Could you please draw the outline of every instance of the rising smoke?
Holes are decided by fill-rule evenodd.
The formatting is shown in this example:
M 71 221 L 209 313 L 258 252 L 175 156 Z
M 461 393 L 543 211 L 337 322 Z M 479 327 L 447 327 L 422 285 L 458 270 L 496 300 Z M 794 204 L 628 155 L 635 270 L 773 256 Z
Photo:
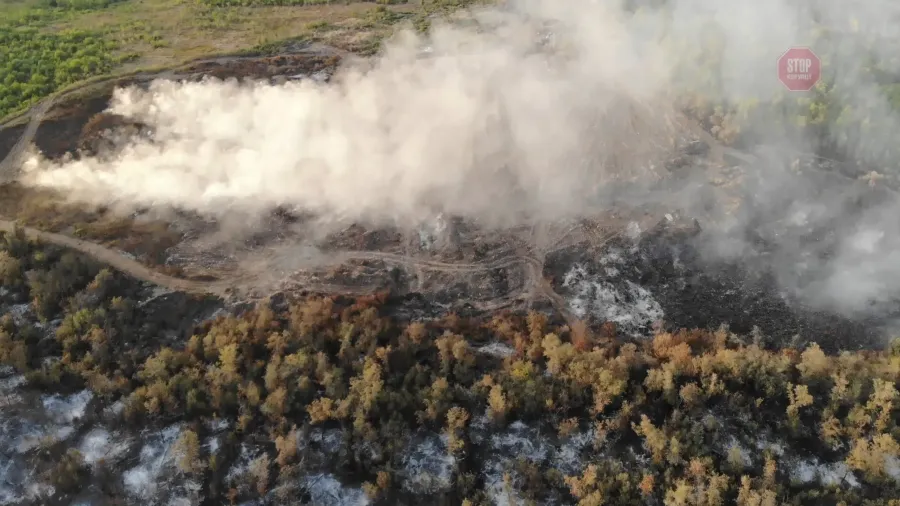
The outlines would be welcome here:
M 346 66 L 328 86 L 310 81 L 280 85 L 211 81 L 196 83 L 155 82 L 147 89 L 118 89 L 110 110 L 151 126 L 153 139 L 132 139 L 114 154 L 59 162 L 36 157 L 27 162 L 26 184 L 60 189 L 77 201 L 140 207 L 175 207 L 213 216 L 236 213 L 259 214 L 279 204 L 335 221 L 412 227 L 442 211 L 498 228 L 521 223 L 583 216 L 606 206 L 609 187 L 620 188 L 634 205 L 667 198 L 667 205 L 696 209 L 697 192 L 649 192 L 685 132 L 678 120 L 678 98 L 689 95 L 734 103 L 777 100 L 785 94 L 775 75 L 775 60 L 787 47 L 814 43 L 824 62 L 823 76 L 841 93 L 847 127 L 839 122 L 824 134 L 829 142 L 867 162 L 883 162 L 895 155 L 893 133 L 900 131 L 886 97 L 865 68 L 875 62 L 888 74 L 900 70 L 895 38 L 898 4 L 875 0 L 867 2 L 764 0 L 749 2 L 690 0 L 640 2 L 528 0 L 472 11 L 474 23 L 438 25 L 425 37 L 403 30 L 367 67 Z M 796 174 L 789 154 L 819 145 L 776 125 L 791 122 L 798 110 L 786 101 L 783 109 L 770 109 L 744 126 L 768 153 L 751 171 L 741 191 L 745 206 L 720 222 L 706 250 L 715 259 L 752 259 L 773 264 L 783 284 L 815 303 L 857 312 L 872 302 L 888 302 L 900 285 L 900 263 L 893 259 L 900 244 L 895 199 L 867 207 L 858 205 L 858 195 L 845 193 L 848 181 L 823 184 L 820 178 Z M 814 39 L 814 22 L 837 29 L 828 39 Z
M 668 79 L 665 63 L 647 49 L 638 51 L 620 14 L 598 6 L 584 6 L 594 20 L 588 24 L 571 11 L 538 4 L 540 17 L 519 12 L 484 11 L 478 14 L 483 28 L 440 26 L 425 40 L 404 31 L 370 69 L 347 68 L 330 86 L 309 81 L 278 86 L 216 81 L 197 83 L 156 82 L 148 90 L 122 89 L 115 95 L 111 110 L 149 125 L 155 132 L 153 140 L 128 144 L 115 159 L 87 158 L 61 164 L 42 162 L 31 182 L 66 189 L 74 199 L 105 203 L 111 198 L 138 205 L 173 205 L 213 215 L 227 209 L 262 210 L 281 204 L 342 220 L 408 225 L 441 211 L 501 226 L 518 223 L 522 219 L 552 219 L 581 213 L 606 181 L 620 176 L 643 177 L 651 174 L 674 134 L 666 123 L 669 103 L 659 95 Z M 567 56 L 553 60 L 536 50 L 541 22 L 566 21 Z M 431 47 L 432 57 L 421 58 L 421 49 Z

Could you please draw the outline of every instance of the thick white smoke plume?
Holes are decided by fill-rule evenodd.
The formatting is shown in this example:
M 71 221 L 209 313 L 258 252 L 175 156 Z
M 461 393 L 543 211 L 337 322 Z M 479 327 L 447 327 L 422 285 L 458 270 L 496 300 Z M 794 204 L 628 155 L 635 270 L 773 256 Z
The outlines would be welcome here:
M 585 11 L 555 8 L 536 18 L 490 10 L 479 14 L 487 30 L 444 26 L 433 31 L 427 42 L 407 32 L 396 39 L 370 70 L 348 68 L 336 81 L 327 85 L 307 81 L 279 86 L 213 81 L 198 83 L 155 82 L 148 90 L 122 89 L 115 95 L 111 110 L 147 124 L 154 130 L 153 140 L 133 142 L 113 159 L 89 158 L 58 164 L 43 162 L 31 182 L 65 189 L 76 199 L 104 202 L 116 198 L 137 205 L 171 205 L 211 214 L 228 208 L 263 209 L 282 204 L 337 218 L 379 224 L 409 224 L 440 211 L 509 226 L 524 217 L 549 218 L 578 214 L 595 199 L 600 187 L 611 180 L 651 177 L 673 140 L 670 103 L 664 96 L 669 74 L 662 52 L 638 47 L 621 13 L 585 3 Z M 542 21 L 565 21 L 566 54 L 553 58 L 537 52 Z M 434 56 L 421 58 L 421 50 L 427 43 Z
M 98 204 L 176 207 L 213 215 L 237 211 L 255 213 L 280 204 L 335 220 L 382 224 L 413 225 L 441 211 L 497 226 L 583 215 L 603 206 L 609 185 L 630 184 L 634 203 L 662 197 L 634 190 L 663 175 L 662 166 L 683 132 L 677 116 L 677 98 L 692 94 L 713 102 L 774 101 L 785 95 L 776 75 L 776 60 L 788 47 L 815 43 L 823 62 L 823 75 L 842 95 L 847 128 L 839 122 L 825 133 L 830 141 L 861 158 L 882 161 L 894 153 L 898 118 L 867 68 L 875 62 L 887 75 L 900 70 L 896 49 L 899 4 L 878 0 L 866 2 L 771 0 L 740 1 L 694 0 L 646 2 L 527 0 L 475 11 L 473 23 L 438 26 L 426 38 L 403 31 L 367 68 L 345 68 L 331 85 L 304 82 L 279 85 L 210 81 L 199 83 L 156 82 L 147 90 L 118 90 L 111 110 L 151 126 L 154 138 L 133 140 L 114 155 L 55 162 L 37 158 L 28 161 L 25 183 L 64 190 L 72 199 Z M 839 189 L 825 197 L 810 180 L 793 176 L 790 157 L 777 155 L 758 166 L 743 198 L 759 205 L 734 216 L 726 235 L 717 239 L 710 253 L 740 258 L 756 251 L 744 234 L 750 225 L 772 232 L 792 213 L 795 226 L 776 239 L 771 259 L 785 284 L 816 295 L 817 302 L 857 310 L 873 300 L 885 302 L 900 285 L 900 266 L 883 260 L 886 248 L 898 242 L 900 232 L 885 219 L 897 207 L 891 202 L 851 219 L 837 219 L 851 211 Z M 780 153 L 805 150 L 810 142 L 776 126 L 797 117 L 796 103 L 772 110 L 746 126 L 762 144 Z M 837 220 L 844 228 L 837 243 L 825 252 L 790 236 Z M 696 194 L 666 196 L 690 208 Z M 828 39 L 815 39 L 815 24 L 832 29 Z M 869 249 L 853 246 L 859 236 Z

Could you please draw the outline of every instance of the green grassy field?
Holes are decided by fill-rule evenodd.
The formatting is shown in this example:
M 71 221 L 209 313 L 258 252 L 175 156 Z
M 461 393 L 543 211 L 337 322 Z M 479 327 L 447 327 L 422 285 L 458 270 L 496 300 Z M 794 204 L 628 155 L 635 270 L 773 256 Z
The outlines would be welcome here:
M 468 0 L 454 0 L 402 3 L 395 0 L 372 2 L 342 2 L 239 0 L 3 0 L 0 6 L 0 77 L 0 119 L 24 109 L 57 90 L 94 76 L 168 66 L 212 54 L 234 53 L 254 47 L 271 48 L 284 39 L 310 39 L 362 53 L 374 51 L 398 21 L 409 20 L 422 27 L 430 14 L 472 3 Z

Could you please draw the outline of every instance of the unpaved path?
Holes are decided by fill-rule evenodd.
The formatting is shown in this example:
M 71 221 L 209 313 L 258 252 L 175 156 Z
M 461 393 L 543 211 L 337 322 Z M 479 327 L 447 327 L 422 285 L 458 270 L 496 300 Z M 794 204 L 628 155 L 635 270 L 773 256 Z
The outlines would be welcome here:
M 351 261 L 368 260 L 409 266 L 410 265 L 426 270 L 444 272 L 468 273 L 489 271 L 514 266 L 524 261 L 516 255 L 508 255 L 492 261 L 469 263 L 454 263 L 415 258 L 410 256 L 386 252 L 345 250 L 334 254 L 335 264 Z
M 245 285 L 253 286 L 253 281 L 250 274 L 240 274 L 222 279 L 209 281 L 179 278 L 156 271 L 124 253 L 97 243 L 76 238 L 66 235 L 18 225 L 12 220 L 0 219 L 0 231 L 11 233 L 18 229 L 28 238 L 76 250 L 135 278 L 175 291 L 197 294 L 210 294 L 225 298 L 237 296 L 236 290 Z M 346 251 L 335 257 L 335 264 L 353 260 L 379 260 L 413 267 L 418 269 L 454 272 L 474 272 L 500 268 L 522 262 L 519 258 L 504 259 L 486 264 L 462 264 L 458 265 L 384 253 L 361 251 Z M 375 292 L 383 287 L 376 285 L 363 286 L 321 283 L 303 283 L 300 288 L 313 292 L 362 295 Z M 477 304 L 488 306 L 510 300 L 512 294 L 505 294 L 497 299 Z
M 76 250 L 98 261 L 137 279 L 163 287 L 170 290 L 196 294 L 207 294 L 228 298 L 236 295 L 235 289 L 243 284 L 243 277 L 237 276 L 213 281 L 184 279 L 164 274 L 145 265 L 124 253 L 97 243 L 76 238 L 66 235 L 18 225 L 13 221 L 0 218 L 0 232 L 14 233 L 16 229 L 22 231 L 28 239 L 40 241 Z M 326 293 L 363 294 L 371 293 L 377 290 L 378 286 L 347 286 L 335 284 L 309 283 L 302 288 L 311 291 Z
M 555 291 L 549 281 L 543 277 L 544 254 L 522 250 L 513 255 L 490 262 L 457 264 L 421 259 L 403 255 L 368 251 L 345 251 L 335 256 L 335 264 L 353 260 L 378 260 L 407 266 L 417 270 L 427 270 L 462 273 L 483 271 L 507 267 L 519 264 L 525 267 L 526 279 L 522 286 L 495 298 L 470 303 L 473 307 L 483 310 L 494 310 L 509 306 L 521 301 L 526 302 L 536 297 L 546 298 L 571 326 L 578 320 L 569 310 L 566 300 Z M 253 286 L 252 273 L 244 273 L 223 279 L 210 281 L 185 279 L 167 275 L 150 268 L 124 253 L 103 245 L 61 234 L 18 225 L 12 220 L 0 219 L 0 231 L 13 233 L 18 229 L 28 238 L 76 250 L 137 279 L 163 287 L 170 290 L 196 294 L 209 294 L 227 299 L 236 297 L 257 298 L 250 295 L 236 292 L 243 286 Z M 378 285 L 351 285 L 320 283 L 299 283 L 298 288 L 311 292 L 354 295 L 373 294 L 384 287 Z M 607 240 L 619 234 L 611 234 Z
M 20 171 L 22 160 L 22 156 L 36 135 L 39 127 L 46 115 L 56 101 L 51 97 L 36 105 L 30 112 L 30 116 L 29 121 L 22 135 L 10 151 L 0 162 L 0 185 L 15 180 L 18 176 Z
M 65 235 L 17 225 L 13 220 L 0 219 L 0 230 L 11 234 L 17 229 L 21 230 L 27 238 L 74 249 L 99 261 L 138 279 L 159 285 L 173 290 L 191 293 L 210 293 L 218 295 L 225 295 L 224 287 L 215 282 L 197 281 L 177 278 L 163 274 L 148 267 L 122 253 L 102 245 Z

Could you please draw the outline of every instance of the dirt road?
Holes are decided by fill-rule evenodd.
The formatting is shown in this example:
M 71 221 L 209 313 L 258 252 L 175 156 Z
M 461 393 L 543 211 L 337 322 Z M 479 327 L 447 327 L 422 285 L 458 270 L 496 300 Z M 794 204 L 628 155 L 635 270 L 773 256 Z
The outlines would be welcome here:
M 16 179 L 20 171 L 24 153 L 34 138 L 40 125 L 48 112 L 55 102 L 53 98 L 49 98 L 36 106 L 30 111 L 31 116 L 22 135 L 10 151 L 0 162 L 0 184 L 4 184 Z
M 209 293 L 217 295 L 224 295 L 227 287 L 217 282 L 210 282 L 189 280 L 172 277 L 151 269 L 125 254 L 102 245 L 61 234 L 44 231 L 29 227 L 17 226 L 15 222 L 7 219 L 0 219 L 0 231 L 13 233 L 17 228 L 23 232 L 27 238 L 44 242 L 76 250 L 133 277 L 177 291 L 192 293 Z
M 99 244 L 58 233 L 48 232 L 29 227 L 19 226 L 13 221 L 0 218 L 0 232 L 13 233 L 17 228 L 23 232 L 28 239 L 40 241 L 76 250 L 98 261 L 137 279 L 175 291 L 202 295 L 207 294 L 226 298 L 240 297 L 253 298 L 247 294 L 238 294 L 236 289 L 245 284 L 245 276 L 236 276 L 210 281 L 185 279 L 167 275 L 151 268 L 124 253 Z M 374 285 L 368 286 L 348 286 L 336 284 L 316 283 L 306 283 L 302 288 L 311 292 L 360 295 L 376 292 L 380 287 Z
M 527 303 L 537 298 L 545 298 L 572 325 L 577 319 L 570 313 L 566 300 L 557 293 L 543 275 L 545 251 L 534 253 L 523 249 L 500 259 L 479 263 L 463 263 L 457 264 L 417 258 L 411 256 L 369 251 L 346 251 L 334 256 L 334 266 L 350 261 L 376 260 L 408 267 L 417 272 L 432 271 L 459 273 L 481 272 L 519 265 L 523 265 L 526 278 L 522 285 L 492 299 L 472 302 L 473 307 L 483 310 L 495 310 L 522 302 Z M 252 299 L 264 297 L 268 294 L 255 295 L 247 291 L 242 292 L 242 287 L 251 287 L 255 284 L 252 272 L 236 274 L 222 279 L 209 281 L 178 278 L 161 273 L 143 264 L 126 254 L 103 245 L 65 235 L 17 225 L 13 220 L 0 219 L 0 231 L 12 233 L 18 228 L 28 238 L 76 250 L 96 260 L 137 279 L 175 291 L 197 294 L 206 294 L 218 296 L 224 299 Z M 352 285 L 298 282 L 296 288 L 312 292 L 351 295 L 362 295 L 374 293 L 385 288 L 379 285 Z M 420 284 L 417 280 L 410 288 L 414 289 Z
M 175 291 L 198 294 L 210 294 L 225 298 L 246 295 L 235 292 L 243 286 L 253 286 L 253 280 L 249 278 L 250 274 L 240 274 L 213 281 L 182 279 L 161 273 L 141 263 L 132 257 L 103 245 L 65 235 L 17 225 L 14 221 L 0 218 L 0 231 L 12 233 L 18 228 L 28 238 L 76 250 L 135 278 Z M 524 260 L 516 258 L 508 258 L 484 264 L 452 264 L 385 253 L 362 251 L 347 251 L 335 256 L 334 265 L 355 260 L 379 260 L 391 263 L 410 266 L 417 269 L 464 273 L 488 270 L 511 266 Z M 382 288 L 377 285 L 359 286 L 319 283 L 304 283 L 299 288 L 313 292 L 360 295 L 375 292 Z M 498 299 L 510 300 L 512 294 L 505 294 Z M 499 302 L 495 301 L 482 301 L 487 305 Z

